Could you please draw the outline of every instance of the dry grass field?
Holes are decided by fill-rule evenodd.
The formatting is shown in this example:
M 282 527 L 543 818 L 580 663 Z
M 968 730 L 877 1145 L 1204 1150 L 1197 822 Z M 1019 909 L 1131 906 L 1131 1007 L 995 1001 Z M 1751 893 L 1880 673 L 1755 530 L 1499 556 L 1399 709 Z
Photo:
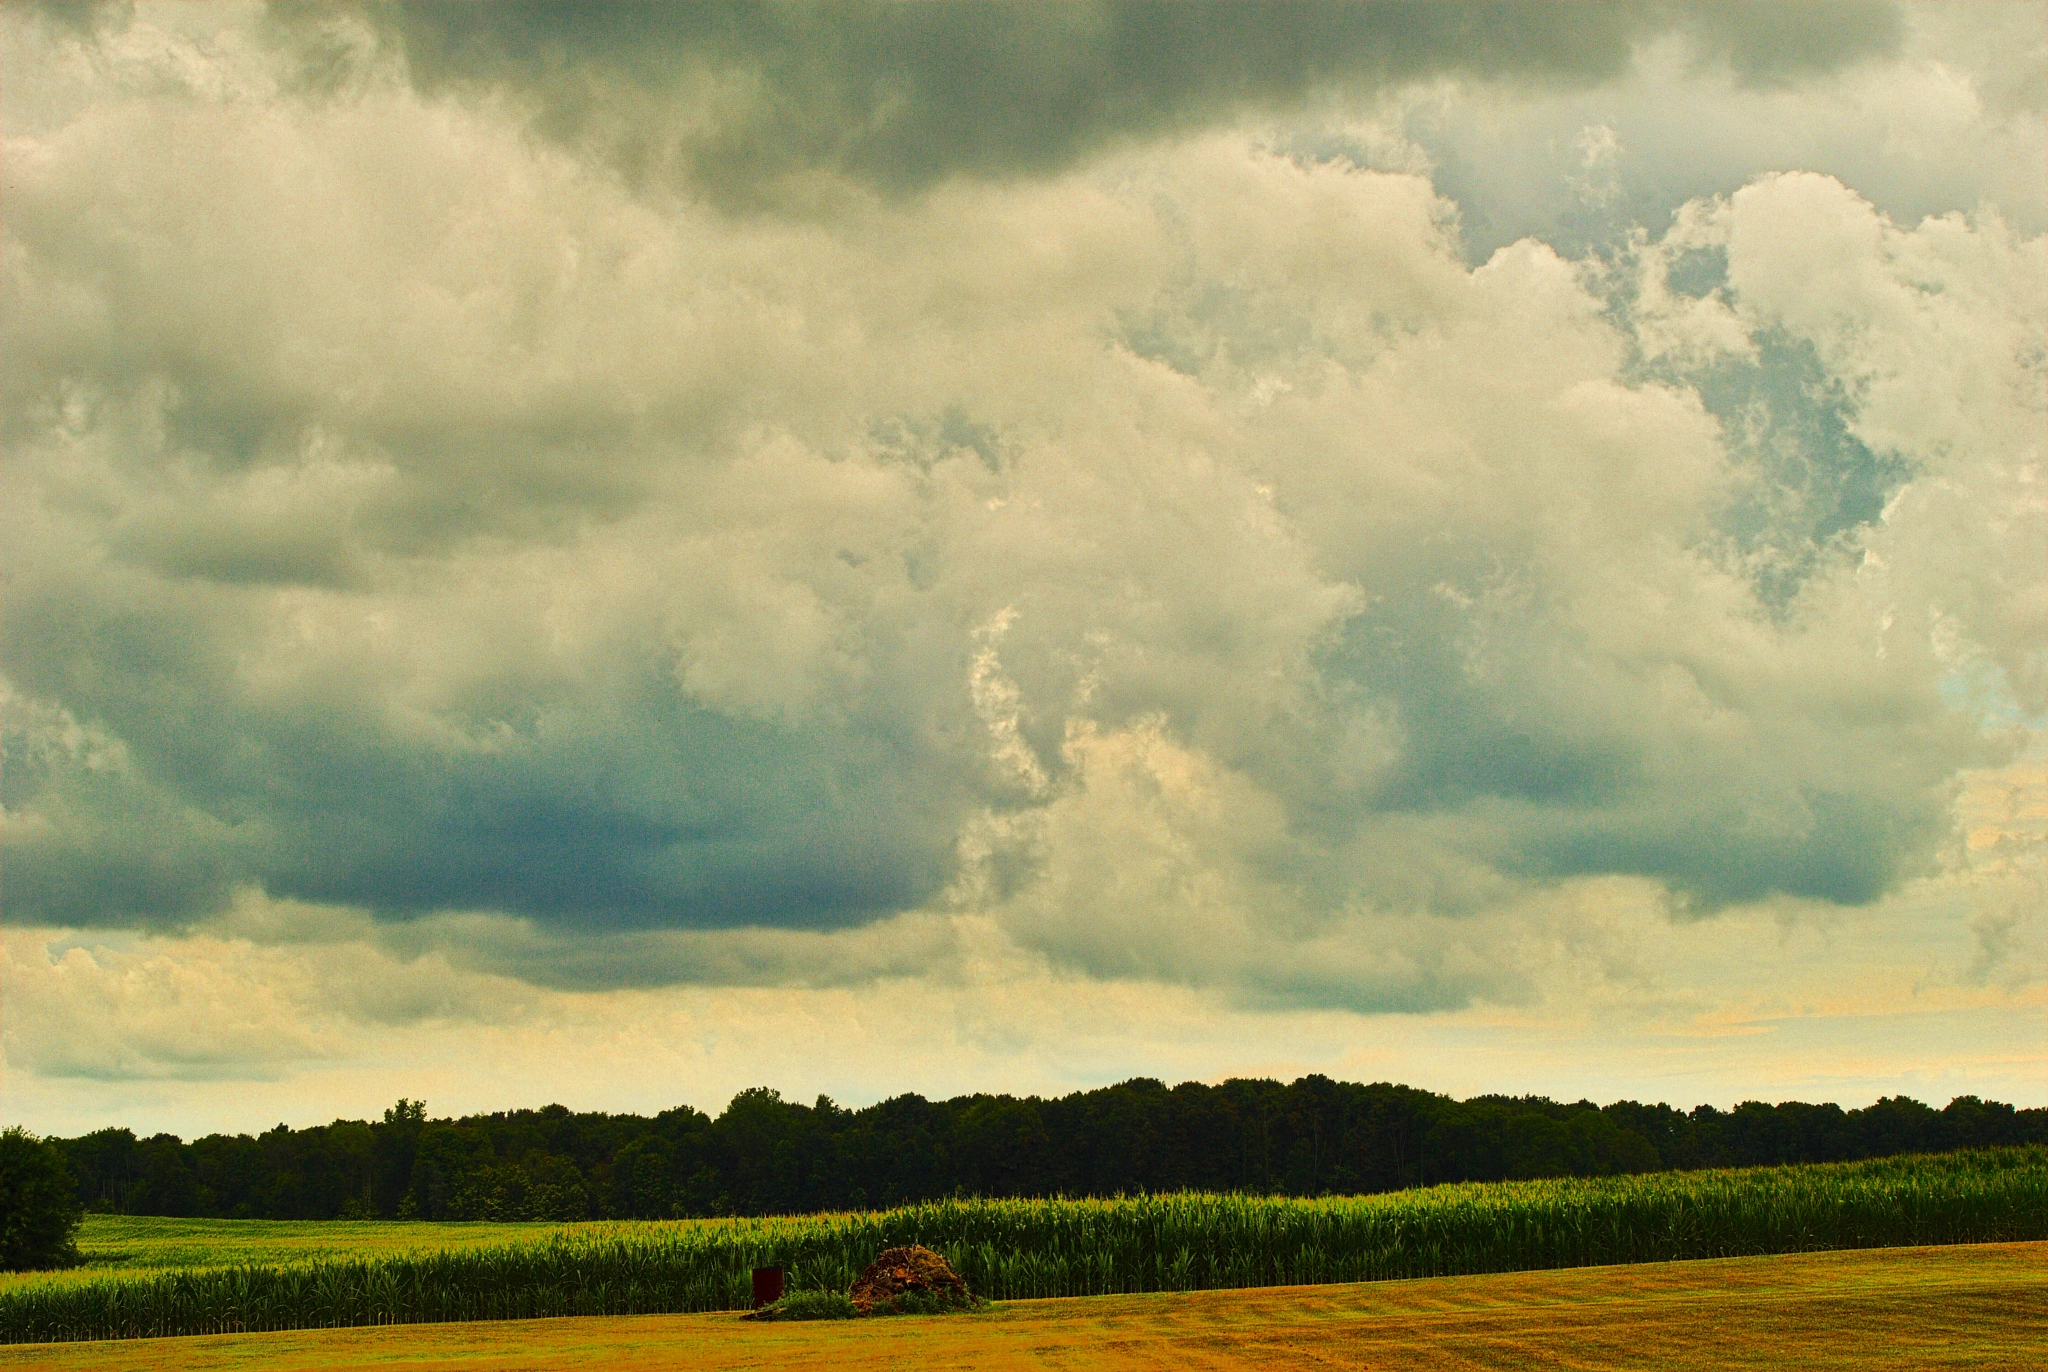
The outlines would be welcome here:
M 540 1369 L 972 1368 L 1203 1369 L 1211 1368 L 1506 1369 L 2028 1369 L 2048 1368 L 2048 1242 L 1854 1251 L 1362 1284 L 1012 1302 L 986 1315 L 761 1326 L 724 1314 L 426 1325 L 0 1348 L 0 1368 L 128 1372 L 282 1372 L 286 1369 L 432 1368 L 458 1372 Z

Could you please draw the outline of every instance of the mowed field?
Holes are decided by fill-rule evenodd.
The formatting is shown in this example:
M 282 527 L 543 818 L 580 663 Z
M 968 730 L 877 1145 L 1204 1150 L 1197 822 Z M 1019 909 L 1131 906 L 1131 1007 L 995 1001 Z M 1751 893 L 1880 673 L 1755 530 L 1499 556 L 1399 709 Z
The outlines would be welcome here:
M 1485 1369 L 1905 1368 L 2038 1369 L 2048 1365 L 2048 1242 L 1870 1250 L 1354 1284 L 1012 1302 L 983 1315 L 760 1325 L 728 1313 L 380 1327 L 0 1348 L 0 1367 L 128 1372 L 284 1372 L 288 1369 L 744 1369 L 765 1368 L 1182 1369 L 1234 1368 Z

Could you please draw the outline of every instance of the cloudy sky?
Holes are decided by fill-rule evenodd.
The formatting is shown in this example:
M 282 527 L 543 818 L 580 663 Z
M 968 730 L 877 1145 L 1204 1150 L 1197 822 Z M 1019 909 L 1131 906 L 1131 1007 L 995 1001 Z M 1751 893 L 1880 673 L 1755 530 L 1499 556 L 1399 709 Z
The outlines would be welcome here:
M 1311 1072 L 1435 1088 L 1673 1101 L 1988 1097 L 2048 1104 L 2048 9 L 2021 4 L 1188 4 L 6 7 L 0 11 L 0 727 L 4 727 L 4 1112 L 36 1129 L 244 1130 L 372 1113 L 403 1094 L 439 1113 L 540 1105 L 647 1111 L 761 1084 L 843 1100 Z

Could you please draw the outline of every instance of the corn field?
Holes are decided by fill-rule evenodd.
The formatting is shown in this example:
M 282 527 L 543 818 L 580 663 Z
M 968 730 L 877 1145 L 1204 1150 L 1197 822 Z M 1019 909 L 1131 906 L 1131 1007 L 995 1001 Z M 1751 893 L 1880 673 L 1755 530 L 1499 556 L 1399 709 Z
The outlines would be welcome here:
M 2032 1147 L 1842 1164 L 1440 1187 L 1357 1198 L 1296 1199 L 1192 1193 L 1099 1200 L 951 1200 L 874 1213 L 685 1224 L 629 1223 L 518 1244 L 303 1264 L 169 1272 L 0 1291 L 0 1342 L 39 1342 L 423 1322 L 730 1310 L 749 1304 L 752 1266 L 783 1264 L 793 1289 L 844 1289 L 881 1248 L 915 1242 L 940 1250 L 980 1296 L 1003 1299 L 1361 1281 L 1881 1246 L 2048 1239 L 2048 1149 Z

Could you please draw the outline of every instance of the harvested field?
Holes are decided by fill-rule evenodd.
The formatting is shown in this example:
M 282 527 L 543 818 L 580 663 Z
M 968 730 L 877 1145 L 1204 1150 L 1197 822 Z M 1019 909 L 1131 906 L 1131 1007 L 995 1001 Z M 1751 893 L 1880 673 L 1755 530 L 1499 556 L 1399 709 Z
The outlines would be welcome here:
M 456 1372 L 570 1368 L 680 1369 L 839 1368 L 1106 1369 L 1300 1367 L 1439 1369 L 1913 1368 L 2036 1369 L 2048 1364 L 2048 1243 L 1857 1251 L 1363 1284 L 1015 1302 L 981 1315 L 802 1324 L 753 1324 L 728 1313 L 328 1330 L 0 1349 L 0 1367 L 101 1372 L 278 1372 L 294 1369 L 436 1368 Z

